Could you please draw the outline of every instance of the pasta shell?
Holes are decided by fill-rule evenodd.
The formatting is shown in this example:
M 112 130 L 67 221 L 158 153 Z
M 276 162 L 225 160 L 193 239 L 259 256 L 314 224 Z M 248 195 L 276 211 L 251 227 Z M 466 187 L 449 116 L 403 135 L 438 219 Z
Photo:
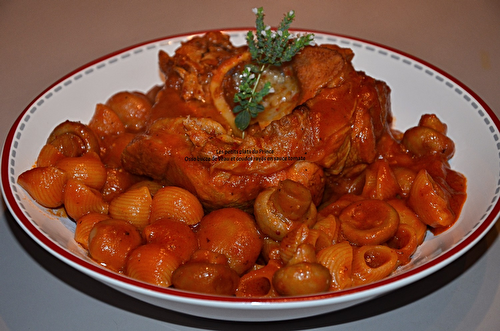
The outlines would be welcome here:
M 353 203 L 343 210 L 339 217 L 341 224 L 341 229 L 344 236 L 352 243 L 359 246 L 366 245 L 377 245 L 385 242 L 395 235 L 399 224 L 399 216 L 395 209 L 384 201 L 375 199 L 370 199 Z
M 179 267 L 180 263 L 178 259 L 170 250 L 159 244 L 147 244 L 138 247 L 131 252 L 128 256 L 125 271 L 128 276 L 157 286 L 168 287 L 172 285 L 172 273 Z
M 280 242 L 266 236 L 265 238 L 264 236 L 263 247 L 262 245 L 261 255 L 266 262 L 267 262 L 273 259 L 280 259 Z
M 455 219 L 455 215 L 450 208 L 449 203 L 450 194 L 442 186 L 438 184 L 426 170 L 422 169 L 418 173 L 412 186 L 408 200 L 408 205 L 418 216 L 421 221 L 434 228 L 441 227 L 447 227 L 454 223 Z
M 97 191 L 89 187 L 80 181 L 75 179 L 68 179 L 64 192 L 64 205 L 68 216 L 75 220 L 91 212 L 106 214 L 108 213 L 108 203 L 104 201 L 101 194 Z
M 269 200 L 271 195 L 275 192 L 275 188 L 269 188 L 259 193 L 255 201 L 254 208 L 254 213 L 256 221 L 259 227 L 264 234 L 275 240 L 280 241 L 295 227 L 299 225 L 299 223 L 295 223 L 285 217 L 281 214 L 275 212 Z
M 101 190 L 104 200 L 109 202 L 114 198 L 128 189 L 135 183 L 140 180 L 138 176 L 133 175 L 130 173 L 122 169 L 110 168 L 106 168 L 106 182 Z
M 316 251 L 313 245 L 312 245 L 308 243 L 301 243 L 297 248 L 294 253 L 294 254 L 287 264 L 288 265 L 304 262 L 312 263 L 316 263 Z
M 377 160 L 367 168 L 365 172 L 365 185 L 363 189 L 362 195 L 368 198 L 374 199 L 385 200 L 395 197 L 399 193 L 400 189 L 399 184 L 389 164 L 386 160 Z
M 333 244 L 332 241 L 328 235 L 324 232 L 322 230 L 316 229 L 315 230 L 314 228 L 309 230 L 309 234 L 307 239 L 307 243 L 313 246 L 317 252 L 318 251 Z
M 178 187 L 170 186 L 166 186 L 157 191 L 152 201 L 151 218 L 151 222 L 164 218 L 169 218 L 179 220 L 189 225 L 194 225 L 200 222 L 204 215 L 203 207 L 198 199 L 193 194 L 186 190 Z
M 309 234 L 309 229 L 307 225 L 303 224 L 289 233 L 280 243 L 280 257 L 286 265 L 294 256 L 297 249 L 301 244 L 306 243 L 307 238 Z
M 273 286 L 272 281 L 274 275 L 277 270 L 283 266 L 280 260 L 270 260 L 264 267 L 250 271 L 241 277 L 238 287 L 235 293 L 237 297 L 274 297 L 279 296 Z
M 349 242 L 345 241 L 330 246 L 317 253 L 317 262 L 323 265 L 329 270 L 332 277 L 332 282 L 330 288 L 331 292 L 348 288 L 352 286 L 352 273 L 353 253 L 353 249 Z
M 384 278 L 390 275 L 394 271 L 397 266 L 398 256 L 395 250 L 387 246 L 379 245 L 370 245 L 357 248 L 354 248 L 352 271 L 353 277 L 353 285 L 356 286 L 368 283 L 371 283 Z
M 338 199 L 333 202 L 329 203 L 325 206 L 320 207 L 319 216 L 324 217 L 331 215 L 338 217 L 342 211 L 344 209 L 352 203 L 359 201 L 364 200 L 364 198 L 358 195 L 350 194 L 345 194 Z
M 107 215 L 93 212 L 90 213 L 85 215 L 79 218 L 76 222 L 76 227 L 74 235 L 75 241 L 79 243 L 83 248 L 88 249 L 88 241 L 90 232 L 96 223 L 111 218 Z
M 388 246 L 396 250 L 396 252 L 398 255 L 398 265 L 404 265 L 409 262 L 411 257 L 416 250 L 418 245 L 417 242 L 417 237 L 414 228 L 404 224 L 400 224 L 396 233 L 387 243 Z
M 406 205 L 405 201 L 398 199 L 394 199 L 386 201 L 398 212 L 400 220 L 400 225 L 406 225 L 410 227 L 414 230 L 416 237 L 418 246 L 424 241 L 427 231 L 427 225 L 422 222 L 413 211 Z
M 146 187 L 148 188 L 151 195 L 152 196 L 154 196 L 157 192 L 159 190 L 164 187 L 163 186 L 163 185 L 151 180 L 142 180 L 132 185 L 129 189 L 135 189 L 141 187 Z
M 106 170 L 98 155 L 92 151 L 79 157 L 67 157 L 58 161 L 55 166 L 67 173 L 69 177 L 79 180 L 89 187 L 99 190 L 103 187 L 106 180 Z
M 112 218 L 125 220 L 136 226 L 137 228 L 141 230 L 148 225 L 151 211 L 152 199 L 148 187 L 140 187 L 140 188 L 129 190 L 119 195 L 110 202 L 109 207 L 109 213 Z
M 61 159 L 65 157 L 63 153 L 62 153 L 53 145 L 49 144 L 45 144 L 42 148 L 38 156 L 37 161 L 37 167 L 42 167 L 55 166 L 56 163 Z
M 67 176 L 65 172 L 55 167 L 37 167 L 24 172 L 18 176 L 18 183 L 36 202 L 45 207 L 50 208 L 56 208 L 61 206 L 64 201 L 64 188 L 67 180 Z
M 404 198 L 408 197 L 411 187 L 416 176 L 416 172 L 412 170 L 405 167 L 402 167 L 398 166 L 393 168 L 393 171 L 397 181 L 400 188 L 400 192 L 401 196 L 406 197 Z
M 330 243 L 331 244 L 332 244 L 338 241 L 340 230 L 340 222 L 337 217 L 333 215 L 329 215 L 325 217 L 320 219 L 314 224 L 313 229 L 316 229 L 321 231 L 326 234 L 329 239 Z

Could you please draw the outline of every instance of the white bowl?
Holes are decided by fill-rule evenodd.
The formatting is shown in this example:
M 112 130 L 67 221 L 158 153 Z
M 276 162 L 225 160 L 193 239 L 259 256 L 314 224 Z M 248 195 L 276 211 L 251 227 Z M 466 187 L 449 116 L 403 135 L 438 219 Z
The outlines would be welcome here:
M 202 317 L 236 321 L 271 321 L 293 319 L 335 311 L 363 302 L 416 281 L 444 267 L 462 255 L 481 239 L 494 224 L 500 208 L 498 201 L 500 189 L 499 122 L 489 107 L 469 89 L 451 76 L 427 63 L 409 55 L 381 45 L 353 38 L 315 31 L 317 43 L 334 43 L 355 50 L 354 66 L 373 77 L 386 81 L 392 89 L 392 108 L 397 129 L 404 130 L 417 124 L 422 113 L 434 113 L 449 126 L 449 136 L 456 142 L 456 153 L 451 163 L 453 168 L 465 175 L 468 180 L 468 197 L 459 219 L 451 229 L 437 236 L 429 234 L 414 256 L 412 262 L 387 279 L 371 284 L 338 292 L 302 297 L 267 299 L 243 299 L 231 297 L 219 297 L 158 287 L 140 282 L 110 271 L 93 262 L 73 238 L 75 223 L 37 205 L 16 183 L 18 175 L 34 165 L 36 158 L 48 135 L 56 125 L 65 120 L 89 121 L 97 103 L 105 102 L 112 94 L 124 90 L 146 91 L 162 81 L 156 58 L 160 49 L 172 54 L 181 42 L 193 35 L 176 36 L 139 44 L 103 57 L 81 67 L 56 82 L 39 95 L 21 114 L 8 134 L 3 150 L 1 164 L 2 194 L 12 214 L 19 224 L 38 244 L 56 257 L 80 271 L 118 290 L 152 304 L 173 310 Z M 244 44 L 246 30 L 227 30 L 235 44 Z

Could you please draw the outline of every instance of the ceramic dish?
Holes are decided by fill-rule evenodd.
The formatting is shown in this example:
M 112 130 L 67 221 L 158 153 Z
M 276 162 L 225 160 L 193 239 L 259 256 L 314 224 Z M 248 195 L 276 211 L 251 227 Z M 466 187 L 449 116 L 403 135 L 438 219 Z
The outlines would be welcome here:
M 412 262 L 387 279 L 368 285 L 342 291 L 299 298 L 255 299 L 224 298 L 157 287 L 134 280 L 103 268 L 88 258 L 87 253 L 72 240 L 75 223 L 37 205 L 16 183 L 18 175 L 33 166 L 37 156 L 48 135 L 57 124 L 68 119 L 88 123 L 97 103 L 104 102 L 114 93 L 124 90 L 146 91 L 162 81 L 156 58 L 160 49 L 172 54 L 182 41 L 193 35 L 185 35 L 166 38 L 140 44 L 103 57 L 83 66 L 54 83 L 29 104 L 16 121 L 8 135 L 2 152 L 1 169 L 2 191 L 9 209 L 21 227 L 43 248 L 72 267 L 118 290 L 155 305 L 176 311 L 203 317 L 237 321 L 267 321 L 299 318 L 339 310 L 368 300 L 416 281 L 444 267 L 463 254 L 482 238 L 493 225 L 499 211 L 500 174 L 499 161 L 499 121 L 485 103 L 468 88 L 446 73 L 414 57 L 378 44 L 343 36 L 315 32 L 317 43 L 335 43 L 355 50 L 354 66 L 373 77 L 386 81 L 392 89 L 392 108 L 397 129 L 404 130 L 417 124 L 422 113 L 434 113 L 449 126 L 449 136 L 456 142 L 456 152 L 451 166 L 468 178 L 468 198 L 458 221 L 451 229 L 437 236 L 428 235 L 426 240 L 416 253 Z M 244 44 L 246 30 L 227 30 L 235 44 Z

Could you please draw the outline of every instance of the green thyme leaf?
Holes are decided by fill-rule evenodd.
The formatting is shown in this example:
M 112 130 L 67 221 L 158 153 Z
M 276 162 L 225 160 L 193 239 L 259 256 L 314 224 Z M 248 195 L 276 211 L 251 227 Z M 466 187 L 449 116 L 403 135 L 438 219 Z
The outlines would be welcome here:
M 261 7 L 253 10 L 256 15 L 256 29 L 255 34 L 250 30 L 246 36 L 247 45 L 253 61 L 258 65 L 250 64 L 246 66 L 241 75 L 241 81 L 239 87 L 239 92 L 235 94 L 234 101 L 236 105 L 232 111 L 237 114 L 235 121 L 237 128 L 243 131 L 247 128 L 251 120 L 264 110 L 264 106 L 261 103 L 264 97 L 268 94 L 272 92 L 272 85 L 267 81 L 260 90 L 257 90 L 263 72 L 270 66 L 281 66 L 283 63 L 291 61 L 294 56 L 303 48 L 314 43 L 314 34 L 305 34 L 297 38 L 288 31 L 295 17 L 295 13 L 293 10 L 287 13 L 278 27 L 276 31 L 264 24 L 264 15 L 263 8 Z
M 247 128 L 250 123 L 251 118 L 250 113 L 249 111 L 240 111 L 235 118 L 235 123 L 238 128 L 243 131 L 243 130 Z

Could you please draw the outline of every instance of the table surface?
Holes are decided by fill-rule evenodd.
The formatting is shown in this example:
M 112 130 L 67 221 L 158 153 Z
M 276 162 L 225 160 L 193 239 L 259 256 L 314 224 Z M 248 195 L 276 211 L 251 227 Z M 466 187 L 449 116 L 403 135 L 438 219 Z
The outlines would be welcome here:
M 318 0 L 298 1 L 165 0 L 119 1 L 0 0 L 0 134 L 3 142 L 11 125 L 27 105 L 49 85 L 76 68 L 101 56 L 134 44 L 165 36 L 209 29 L 248 27 L 255 25 L 251 8 L 264 5 L 267 22 L 279 22 L 286 11 L 296 9 L 297 17 L 293 27 L 331 32 L 373 41 L 416 56 L 445 71 L 469 87 L 500 116 L 500 0 L 459 1 L 322 1 Z M 192 317 L 158 308 L 131 298 L 93 280 L 59 261 L 41 248 L 22 231 L 2 202 L 3 211 L 0 222 L 0 330 L 198 330 L 253 330 L 256 324 L 223 322 Z M 443 269 L 424 279 L 387 295 L 340 312 L 298 320 L 265 324 L 276 330 L 380 330 L 395 329 L 416 330 L 500 330 L 500 244 L 498 237 L 500 226 L 499 221 L 488 234 L 466 254 Z

